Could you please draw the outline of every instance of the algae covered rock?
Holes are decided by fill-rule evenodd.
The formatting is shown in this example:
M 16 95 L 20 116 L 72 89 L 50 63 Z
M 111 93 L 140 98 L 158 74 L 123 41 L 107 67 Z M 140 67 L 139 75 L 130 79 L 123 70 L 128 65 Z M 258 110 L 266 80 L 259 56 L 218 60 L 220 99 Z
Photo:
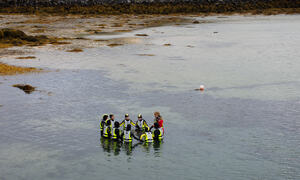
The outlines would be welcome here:
M 18 88 L 22 90 L 26 93 L 29 94 L 33 92 L 34 90 L 35 92 L 35 87 L 32 86 L 27 84 L 16 84 L 12 86 Z
M 0 29 L 0 48 L 5 48 L 15 46 L 29 45 L 30 46 L 38 46 L 48 44 L 59 43 L 57 39 L 58 38 L 49 38 L 46 36 L 45 35 L 33 36 L 28 35 L 22 31 L 14 29 L 4 28 L 5 29 Z

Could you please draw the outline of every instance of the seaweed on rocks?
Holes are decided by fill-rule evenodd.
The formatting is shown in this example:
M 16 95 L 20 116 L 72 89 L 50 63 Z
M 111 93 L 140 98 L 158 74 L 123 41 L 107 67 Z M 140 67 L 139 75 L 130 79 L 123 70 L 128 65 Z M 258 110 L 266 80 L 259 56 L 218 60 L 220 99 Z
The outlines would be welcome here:
M 30 94 L 34 91 L 35 91 L 36 88 L 30 85 L 26 84 L 16 84 L 12 86 L 20 89 L 24 91 L 25 93 Z
M 14 46 L 21 46 L 25 45 L 32 46 L 39 46 L 47 44 L 50 44 L 59 43 L 58 39 L 56 38 L 48 38 L 48 37 L 44 35 L 32 36 L 26 34 L 22 31 L 14 29 L 4 28 L 5 29 L 0 29 L 0 48 L 6 48 Z

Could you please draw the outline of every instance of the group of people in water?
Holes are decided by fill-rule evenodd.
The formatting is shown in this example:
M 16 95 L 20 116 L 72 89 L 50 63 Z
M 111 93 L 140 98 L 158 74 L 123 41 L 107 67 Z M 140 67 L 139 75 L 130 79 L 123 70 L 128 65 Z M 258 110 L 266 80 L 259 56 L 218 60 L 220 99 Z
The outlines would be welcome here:
M 100 132 L 102 137 L 107 139 L 111 139 L 115 141 L 133 142 L 131 140 L 135 139 L 139 141 L 149 143 L 154 141 L 158 141 L 158 142 L 163 140 L 164 133 L 163 120 L 159 112 L 154 112 L 154 121 L 153 125 L 149 126 L 146 121 L 145 119 L 144 121 L 142 114 L 138 114 L 137 118 L 139 119 L 135 122 L 129 118 L 129 114 L 125 114 L 125 118 L 120 124 L 119 122 L 115 120 L 114 114 L 104 114 L 100 123 Z

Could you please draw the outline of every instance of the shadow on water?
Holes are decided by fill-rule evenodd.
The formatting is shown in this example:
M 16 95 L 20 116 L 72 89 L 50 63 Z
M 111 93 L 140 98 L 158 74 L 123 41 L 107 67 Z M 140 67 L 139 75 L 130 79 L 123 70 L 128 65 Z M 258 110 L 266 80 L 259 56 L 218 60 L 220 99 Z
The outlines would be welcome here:
M 128 142 L 116 141 L 109 139 L 101 137 L 100 140 L 101 147 L 102 147 L 104 152 L 107 152 L 109 156 L 112 154 L 116 156 L 120 155 L 120 152 L 126 152 L 124 153 L 128 156 L 132 156 L 135 149 L 139 148 L 143 149 L 143 152 L 147 153 L 145 154 L 150 154 L 151 150 L 152 149 L 153 149 L 155 158 L 156 157 L 160 157 L 161 153 L 161 146 L 163 142 L 152 142 L 154 143 L 146 142 Z

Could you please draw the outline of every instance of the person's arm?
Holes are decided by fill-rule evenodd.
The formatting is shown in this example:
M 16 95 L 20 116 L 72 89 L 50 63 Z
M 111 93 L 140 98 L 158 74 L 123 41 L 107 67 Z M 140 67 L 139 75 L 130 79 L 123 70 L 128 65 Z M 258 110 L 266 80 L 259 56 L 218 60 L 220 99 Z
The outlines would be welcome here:
M 111 127 L 108 127 L 108 135 L 110 139 L 112 136 L 112 131 Z
M 154 126 L 153 124 L 150 128 L 150 132 Z
M 157 122 L 159 123 L 159 127 L 163 127 L 163 120 L 161 119 Z
M 135 133 L 130 133 L 133 138 L 137 140 L 140 140 L 133 134 Z
M 124 125 L 123 124 L 125 123 L 125 120 L 123 120 L 119 125 L 120 127 Z
M 120 136 L 120 139 L 118 140 L 123 141 L 124 132 L 122 131 L 120 132 L 122 132 Z
M 149 127 L 146 121 L 144 119 L 144 126 Z
M 144 142 L 144 139 L 142 138 L 144 138 L 146 134 L 142 134 L 139 140 L 143 142 Z
M 132 126 L 136 126 L 136 125 L 131 119 L 131 122 L 130 122 Z

